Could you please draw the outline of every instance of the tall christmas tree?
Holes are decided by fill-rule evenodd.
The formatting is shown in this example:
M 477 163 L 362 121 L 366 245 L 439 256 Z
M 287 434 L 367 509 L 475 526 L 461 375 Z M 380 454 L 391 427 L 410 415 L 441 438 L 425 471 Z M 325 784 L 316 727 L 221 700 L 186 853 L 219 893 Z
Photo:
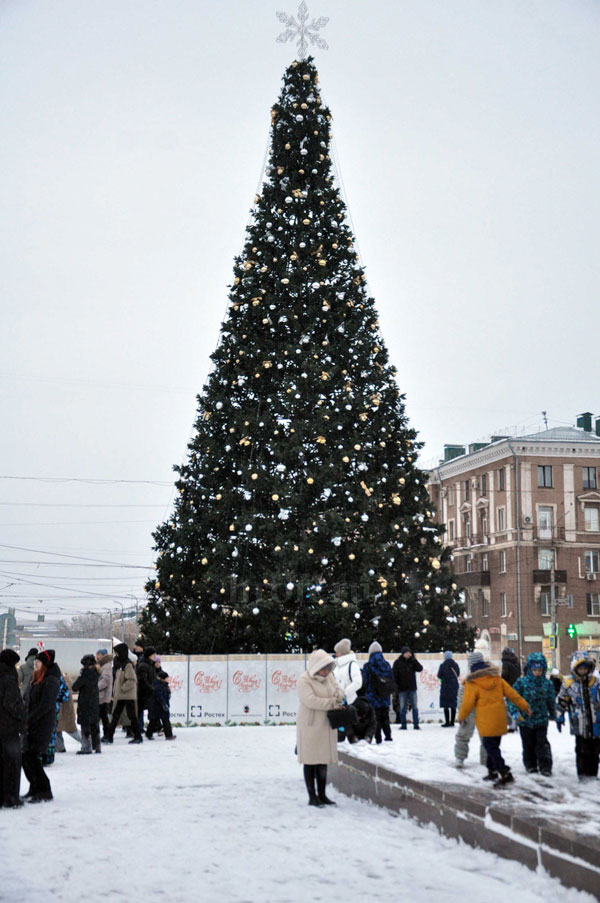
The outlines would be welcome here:
M 171 519 L 156 529 L 156 579 L 147 583 L 148 603 L 141 622 L 146 636 L 165 650 L 203 653 L 300 651 L 319 646 L 330 648 L 341 636 L 351 636 L 357 649 L 364 648 L 376 637 L 387 650 L 406 644 L 416 649 L 466 648 L 471 639 L 437 526 L 433 522 L 424 476 L 415 463 L 420 445 L 406 418 L 405 409 L 379 328 L 373 299 L 369 295 L 342 199 L 333 178 L 330 150 L 330 112 L 322 103 L 315 66 L 311 57 L 289 65 L 279 99 L 272 109 L 271 150 L 262 193 L 257 197 L 242 254 L 235 261 L 229 309 L 222 326 L 212 372 L 198 400 L 198 414 L 185 465 L 176 467 L 178 494 Z

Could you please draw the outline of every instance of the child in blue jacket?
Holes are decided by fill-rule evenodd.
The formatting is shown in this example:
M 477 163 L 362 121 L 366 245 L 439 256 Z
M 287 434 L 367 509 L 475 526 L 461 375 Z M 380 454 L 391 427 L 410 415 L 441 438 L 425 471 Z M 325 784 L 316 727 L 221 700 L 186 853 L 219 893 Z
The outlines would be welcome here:
M 550 776 L 552 772 L 552 752 L 547 737 L 548 722 L 555 719 L 555 693 L 553 685 L 547 676 L 547 661 L 541 652 L 532 652 L 525 663 L 524 674 L 515 681 L 513 689 L 529 703 L 531 714 L 526 715 L 510 702 L 509 709 L 512 715 L 516 717 L 521 737 L 523 763 L 527 772 Z

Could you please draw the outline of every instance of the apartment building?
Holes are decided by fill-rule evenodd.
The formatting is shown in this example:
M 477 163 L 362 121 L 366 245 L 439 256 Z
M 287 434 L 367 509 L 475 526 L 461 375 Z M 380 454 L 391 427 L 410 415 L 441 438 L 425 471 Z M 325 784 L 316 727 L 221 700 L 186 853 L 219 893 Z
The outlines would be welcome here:
M 579 415 L 576 428 L 554 428 L 526 436 L 492 436 L 490 442 L 465 446 L 445 446 L 445 459 L 429 472 L 428 488 L 439 521 L 445 525 L 445 541 L 453 550 L 456 581 L 464 593 L 467 612 L 472 624 L 489 640 L 494 657 L 499 657 L 502 648 L 509 646 L 525 658 L 530 651 L 542 649 L 551 661 L 553 644 L 558 667 L 566 669 L 574 649 L 600 649 L 600 416 L 593 431 L 591 413 Z

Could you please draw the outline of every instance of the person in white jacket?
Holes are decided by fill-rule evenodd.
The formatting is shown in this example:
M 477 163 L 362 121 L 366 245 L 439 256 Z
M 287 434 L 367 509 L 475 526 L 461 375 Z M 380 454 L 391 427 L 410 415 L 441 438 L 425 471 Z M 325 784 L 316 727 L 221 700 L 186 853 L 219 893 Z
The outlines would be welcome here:
M 335 658 L 335 668 L 333 674 L 338 683 L 344 691 L 347 703 L 352 704 L 355 702 L 358 692 L 362 686 L 362 674 L 361 669 L 356 659 L 355 653 L 351 651 L 351 643 L 350 639 L 344 638 L 337 643 L 334 648 Z

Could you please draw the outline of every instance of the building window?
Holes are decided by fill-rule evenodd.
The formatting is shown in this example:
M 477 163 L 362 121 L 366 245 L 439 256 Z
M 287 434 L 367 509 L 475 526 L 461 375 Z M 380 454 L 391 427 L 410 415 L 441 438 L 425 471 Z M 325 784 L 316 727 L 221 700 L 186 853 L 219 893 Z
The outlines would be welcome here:
M 467 516 L 469 515 L 465 516 L 464 521 L 465 535 L 467 539 L 470 539 L 471 535 L 471 524 L 469 516 Z
M 451 506 L 455 505 L 455 487 L 451 485 L 448 489 L 448 505 Z
M 596 472 L 596 467 L 582 467 L 583 477 L 583 481 L 582 483 L 583 489 L 597 489 Z
M 498 470 L 498 491 L 505 491 L 505 471 L 503 467 Z
M 550 616 L 550 611 L 551 589 L 549 586 L 542 586 L 540 594 L 540 610 L 542 616 Z
M 507 617 L 507 598 L 505 592 L 500 592 L 501 617 Z
M 482 474 L 480 479 L 481 493 L 482 497 L 487 495 L 487 474 Z
M 468 479 L 464 481 L 464 487 L 465 501 L 468 501 L 470 498 L 470 480 Z
M 455 522 L 454 520 L 450 520 L 448 524 L 448 530 L 449 540 L 452 541 L 455 539 Z
M 596 593 L 586 593 L 587 603 L 587 616 L 600 616 L 600 594 Z
M 489 555 L 485 554 L 483 555 L 482 556 L 481 563 L 481 567 L 482 571 L 488 571 L 489 567 L 488 556 Z
M 553 524 L 554 508 L 547 506 L 539 506 L 537 510 L 538 516 L 538 535 L 540 539 L 552 539 L 553 533 Z
M 466 613 L 468 618 L 472 618 L 473 615 L 472 610 L 472 599 L 469 593 L 467 593 L 466 596 Z
M 506 517 L 505 508 L 497 508 L 497 532 L 501 533 L 506 531 Z
M 538 568 L 541 570 L 552 570 L 554 563 L 554 553 L 552 549 L 538 549 Z
M 502 549 L 499 553 L 499 573 L 506 573 L 506 551 Z
M 481 595 L 482 615 L 484 617 L 489 617 L 489 600 L 486 594 L 482 593 Z
M 600 509 L 596 506 L 585 506 L 585 532 L 600 532 Z
M 553 484 L 552 483 L 552 465 L 538 465 L 538 488 L 551 488 Z
M 585 569 L 586 573 L 599 573 L 600 569 L 599 565 L 600 559 L 600 552 L 593 550 L 585 550 Z
M 472 573 L 473 567 L 472 568 L 473 563 L 471 558 L 468 558 L 466 564 L 466 572 L 468 573 Z

